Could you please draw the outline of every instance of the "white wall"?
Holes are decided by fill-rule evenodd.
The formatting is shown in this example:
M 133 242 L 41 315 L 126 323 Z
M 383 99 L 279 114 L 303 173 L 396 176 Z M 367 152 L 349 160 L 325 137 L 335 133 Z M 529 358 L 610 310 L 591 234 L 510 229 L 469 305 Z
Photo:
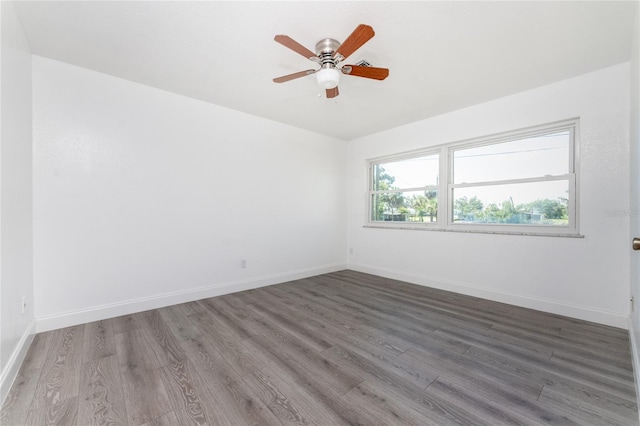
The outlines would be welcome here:
M 629 308 L 629 217 L 605 217 L 605 209 L 627 210 L 629 205 L 629 64 L 626 63 L 554 84 L 457 111 L 351 141 L 348 146 L 349 200 L 348 227 L 349 246 L 353 249 L 349 265 L 354 269 L 417 283 L 627 328 Z M 580 230 L 584 239 L 377 229 L 363 228 L 367 185 L 365 165 L 366 159 L 449 142 L 453 142 L 560 120 L 580 116 Z
M 0 402 L 5 398 L 34 333 L 32 253 L 32 139 L 31 111 L 31 54 L 12 2 L 0 2 L 1 21 L 0 44 L 0 325 Z M 27 303 L 27 310 L 23 314 L 21 306 L 23 296 Z
M 640 237 L 640 188 L 640 9 L 636 9 L 636 13 L 632 43 L 631 59 L 630 98 L 630 116 L 630 180 L 631 184 L 630 191 L 630 238 Z M 630 330 L 631 344 L 636 385 L 636 394 L 640 403 L 640 357 L 638 345 L 640 341 L 640 310 L 638 304 L 640 300 L 640 251 L 631 252 L 631 271 L 631 295 L 633 296 L 635 309 L 630 316 Z
M 345 204 L 346 142 L 66 64 L 35 56 L 33 61 L 34 133 L 34 272 L 38 331 L 287 280 L 344 268 L 346 264 Z M 247 269 L 240 268 L 242 258 L 247 260 Z
M 636 14 L 633 42 L 631 57 L 631 100 L 630 104 L 631 112 L 630 122 L 631 162 L 631 197 L 630 212 L 640 212 L 640 9 Z M 636 302 L 636 307 L 640 300 L 640 252 L 632 252 L 631 272 L 632 294 Z M 631 219 L 631 237 L 640 237 L 640 216 L 633 215 Z M 635 309 L 632 318 L 637 328 L 640 329 L 640 309 Z

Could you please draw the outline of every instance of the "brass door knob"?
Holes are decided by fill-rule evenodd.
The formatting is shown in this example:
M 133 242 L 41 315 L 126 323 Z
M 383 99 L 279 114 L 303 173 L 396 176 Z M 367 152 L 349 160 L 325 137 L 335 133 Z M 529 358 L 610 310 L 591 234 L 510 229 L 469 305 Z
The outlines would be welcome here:
M 633 250 L 637 251 L 640 250 L 640 238 L 636 237 L 637 238 L 633 238 L 632 242 L 632 246 Z

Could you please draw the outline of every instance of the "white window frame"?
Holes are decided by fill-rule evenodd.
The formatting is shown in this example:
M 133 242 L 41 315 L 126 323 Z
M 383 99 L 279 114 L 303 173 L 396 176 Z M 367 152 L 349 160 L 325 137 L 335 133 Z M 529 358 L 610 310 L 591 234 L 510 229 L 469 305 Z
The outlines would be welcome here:
M 579 133 L 579 118 L 576 118 L 474 139 L 439 145 L 422 149 L 367 160 L 368 174 L 367 184 L 368 188 L 367 194 L 365 227 L 380 228 L 406 229 L 503 234 L 582 237 L 579 233 L 579 165 L 578 161 Z M 538 225 L 534 224 L 520 225 L 515 224 L 457 223 L 453 222 L 453 190 L 459 188 L 552 181 L 567 180 L 569 188 L 568 217 L 569 225 Z M 454 151 L 490 145 L 558 132 L 569 131 L 570 137 L 568 174 L 494 181 L 453 184 Z M 376 221 L 372 220 L 373 204 L 373 195 L 381 193 L 404 192 L 435 189 L 438 193 L 437 222 L 410 222 Z M 374 165 L 414 158 L 435 154 L 439 154 L 439 185 L 416 188 L 405 188 L 388 191 L 373 191 Z
M 428 185 L 420 187 L 412 187 L 390 190 L 373 190 L 374 172 L 374 166 L 378 164 L 406 160 L 435 155 L 439 155 L 439 177 L 438 182 L 441 182 L 442 176 L 442 149 L 434 148 L 396 155 L 388 158 L 391 160 L 369 162 L 369 184 L 368 219 L 370 223 L 395 223 L 384 221 L 375 221 L 371 220 L 372 210 L 373 207 L 372 202 L 374 195 L 383 194 L 402 193 L 406 192 L 436 190 L 438 193 L 438 208 L 435 222 L 394 222 L 405 224 L 409 223 L 414 224 L 416 223 L 423 227 L 423 224 L 436 225 L 440 219 L 440 201 L 442 186 L 440 183 L 436 185 Z

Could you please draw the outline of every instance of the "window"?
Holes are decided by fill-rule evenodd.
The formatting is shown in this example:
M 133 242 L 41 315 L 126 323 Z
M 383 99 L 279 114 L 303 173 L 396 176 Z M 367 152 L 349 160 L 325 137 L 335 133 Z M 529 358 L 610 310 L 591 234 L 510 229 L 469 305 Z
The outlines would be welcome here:
M 369 193 L 369 223 L 373 226 L 388 226 L 468 231 L 549 234 L 577 234 L 577 210 L 576 142 L 578 121 L 573 120 L 526 130 L 469 141 L 449 144 L 425 150 L 369 161 L 370 178 Z
M 387 162 L 372 164 L 371 217 L 373 221 L 410 222 L 432 223 L 437 222 L 438 204 L 437 200 L 439 175 L 439 153 L 422 155 Z

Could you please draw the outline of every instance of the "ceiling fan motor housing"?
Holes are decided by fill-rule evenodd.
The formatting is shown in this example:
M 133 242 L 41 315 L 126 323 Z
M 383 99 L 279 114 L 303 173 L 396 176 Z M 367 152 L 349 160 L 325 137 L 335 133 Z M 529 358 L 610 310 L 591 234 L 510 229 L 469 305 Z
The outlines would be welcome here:
M 339 48 L 340 44 L 336 39 L 327 38 L 319 41 L 316 45 L 316 53 L 320 61 L 322 68 L 335 68 L 338 61 L 333 56 L 336 51 Z

